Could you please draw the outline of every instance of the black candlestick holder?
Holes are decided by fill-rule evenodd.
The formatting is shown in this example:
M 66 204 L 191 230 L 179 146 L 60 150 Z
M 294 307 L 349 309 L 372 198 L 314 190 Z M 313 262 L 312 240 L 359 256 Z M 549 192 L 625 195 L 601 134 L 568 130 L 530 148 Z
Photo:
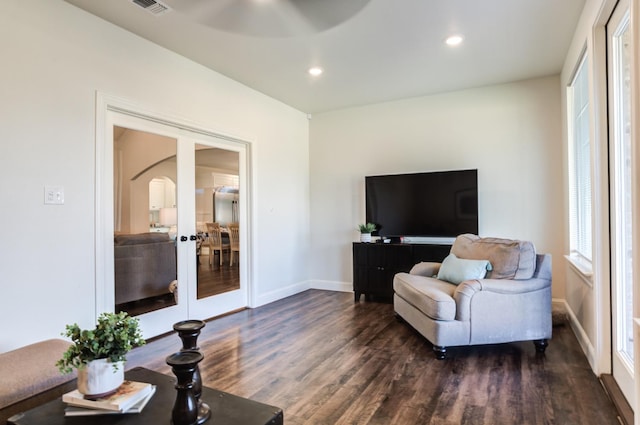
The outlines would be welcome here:
M 180 351 L 192 351 L 199 352 L 199 348 L 197 345 L 197 340 L 201 330 L 206 324 L 203 320 L 186 320 L 175 323 L 172 328 L 177 332 L 182 341 L 183 347 Z M 202 386 L 202 379 L 199 367 L 197 363 L 193 375 L 193 391 L 197 401 L 199 410 L 198 417 L 199 419 L 197 423 L 199 425 L 203 423 L 209 418 L 211 414 L 209 406 L 201 400 Z
M 199 347 L 197 345 L 197 340 L 200 334 L 201 330 L 206 324 L 203 320 L 186 320 L 178 322 L 173 325 L 173 329 L 177 332 L 183 344 L 183 350 L 192 350 L 199 351 Z
M 193 387 L 193 375 L 198 364 L 204 358 L 200 352 L 192 350 L 185 350 L 172 354 L 166 358 L 167 364 L 171 366 L 173 372 L 177 378 L 177 382 L 175 386 L 177 393 L 176 400 L 172 412 L 172 425 L 194 425 L 206 422 L 210 416 L 210 410 L 207 417 L 201 418 L 199 415 L 200 411 Z

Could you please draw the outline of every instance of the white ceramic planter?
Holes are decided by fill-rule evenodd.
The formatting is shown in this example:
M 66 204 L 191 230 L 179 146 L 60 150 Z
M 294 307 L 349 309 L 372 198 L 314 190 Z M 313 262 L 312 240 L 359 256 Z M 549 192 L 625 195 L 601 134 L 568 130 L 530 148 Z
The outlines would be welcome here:
M 370 243 L 371 241 L 371 233 L 361 233 L 360 237 L 360 241 L 364 243 Z
M 78 390 L 88 398 L 97 398 L 106 396 L 116 391 L 124 380 L 124 362 L 117 363 L 117 370 L 114 370 L 114 364 L 107 359 L 99 359 L 90 362 L 83 368 L 78 369 Z

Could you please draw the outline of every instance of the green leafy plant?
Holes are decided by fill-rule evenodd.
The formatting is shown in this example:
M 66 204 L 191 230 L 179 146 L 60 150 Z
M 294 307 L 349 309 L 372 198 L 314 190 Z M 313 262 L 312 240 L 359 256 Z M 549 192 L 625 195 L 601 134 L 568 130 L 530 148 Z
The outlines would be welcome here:
M 358 226 L 360 233 L 371 233 L 376 230 L 376 225 L 373 223 L 368 223 L 364 224 L 361 224 Z
M 57 361 L 56 365 L 62 373 L 69 373 L 75 368 L 80 368 L 93 360 L 102 359 L 109 359 L 117 370 L 119 362 L 126 360 L 126 355 L 133 347 L 145 345 L 139 325 L 138 319 L 131 317 L 125 312 L 118 313 L 103 313 L 99 316 L 95 330 L 82 330 L 77 324 L 67 325 L 62 335 L 71 338 L 73 343 L 63 354 L 62 358 Z

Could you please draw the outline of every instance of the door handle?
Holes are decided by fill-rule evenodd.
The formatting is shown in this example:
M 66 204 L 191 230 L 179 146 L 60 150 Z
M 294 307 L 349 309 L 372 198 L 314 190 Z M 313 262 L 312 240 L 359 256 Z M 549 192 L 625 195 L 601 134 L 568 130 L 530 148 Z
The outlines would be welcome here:
M 180 241 L 184 242 L 188 240 L 187 236 L 181 236 L 180 239 Z

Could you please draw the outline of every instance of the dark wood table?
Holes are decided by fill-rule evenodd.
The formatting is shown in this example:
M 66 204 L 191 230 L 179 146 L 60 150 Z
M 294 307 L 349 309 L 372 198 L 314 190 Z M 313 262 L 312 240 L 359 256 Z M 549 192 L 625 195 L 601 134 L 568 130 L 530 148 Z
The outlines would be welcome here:
M 25 412 L 14 415 L 7 422 L 11 425 L 70 425 L 86 424 L 99 425 L 141 425 L 159 425 L 171 423 L 171 413 L 176 397 L 176 391 L 174 387 L 176 380 L 175 376 L 166 375 L 142 368 L 135 368 L 125 373 L 125 379 L 151 383 L 157 386 L 157 391 L 140 414 L 109 415 L 65 417 L 64 413 L 65 405 L 60 398 L 36 407 Z M 211 418 L 205 424 L 226 425 L 283 425 L 283 413 L 282 409 L 209 388 L 203 387 L 201 399 L 211 407 Z

